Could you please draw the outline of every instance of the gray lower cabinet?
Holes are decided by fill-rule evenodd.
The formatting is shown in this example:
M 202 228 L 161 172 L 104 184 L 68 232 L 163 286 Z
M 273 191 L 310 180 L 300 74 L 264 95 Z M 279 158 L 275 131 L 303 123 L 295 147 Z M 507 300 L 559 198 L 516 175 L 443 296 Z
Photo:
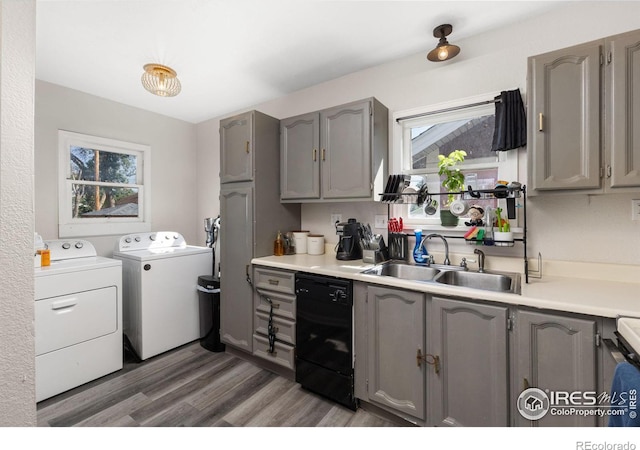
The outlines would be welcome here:
M 253 319 L 252 296 L 252 287 L 247 281 L 247 277 L 253 255 L 253 201 L 254 191 L 252 185 L 247 183 L 221 184 L 220 201 L 221 221 L 220 240 L 221 301 L 220 308 L 221 317 L 220 332 L 221 340 L 226 343 L 245 351 L 252 351 Z M 230 218 L 239 218 L 231 221 Z
M 615 329 L 615 320 L 568 313 L 560 313 L 465 299 L 426 295 L 422 293 L 354 282 L 355 337 L 355 396 L 418 425 L 439 426 L 569 426 L 573 427 L 606 425 L 607 421 L 592 415 L 562 415 L 548 413 L 539 420 L 527 420 L 518 410 L 518 398 L 526 388 L 538 388 L 546 392 L 609 392 L 615 364 L 600 343 L 602 336 L 611 338 Z
M 438 297 L 432 297 L 429 303 L 427 315 L 428 351 L 424 361 L 429 364 L 427 379 L 428 391 L 429 424 L 435 426 L 509 426 L 509 420 L 508 311 L 507 306 L 494 306 Z
M 538 388 L 548 393 L 552 391 L 575 392 L 596 392 L 598 387 L 597 378 L 597 319 L 583 318 L 534 311 L 518 310 L 515 324 L 514 369 L 512 380 L 513 388 L 513 410 L 514 425 L 523 426 L 564 426 L 568 427 L 597 426 L 596 416 L 582 416 L 575 414 L 562 416 L 549 413 L 537 420 L 527 420 L 517 411 L 516 402 L 521 392 L 530 387 Z
M 416 358 L 417 352 L 424 352 L 425 338 L 424 316 L 425 312 L 425 298 L 423 293 L 369 286 L 366 298 L 367 322 L 367 393 L 369 401 L 391 409 L 404 416 L 406 415 L 423 420 L 425 419 L 425 366 Z
M 296 305 L 295 286 L 295 272 L 261 267 L 254 267 L 254 276 L 255 291 L 254 298 L 254 309 L 253 354 L 287 369 L 295 370 L 295 309 Z M 273 347 L 270 347 L 268 329 L 270 319 L 275 334 Z

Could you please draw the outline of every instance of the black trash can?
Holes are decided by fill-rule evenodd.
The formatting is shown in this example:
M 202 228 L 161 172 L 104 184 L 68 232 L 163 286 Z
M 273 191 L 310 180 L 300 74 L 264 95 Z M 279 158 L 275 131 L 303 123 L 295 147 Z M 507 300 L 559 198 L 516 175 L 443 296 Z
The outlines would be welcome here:
M 204 275 L 198 277 L 198 286 L 200 325 L 200 335 L 202 336 L 200 343 L 202 347 L 213 352 L 221 352 L 225 351 L 225 346 L 220 339 L 220 282 L 212 276 Z

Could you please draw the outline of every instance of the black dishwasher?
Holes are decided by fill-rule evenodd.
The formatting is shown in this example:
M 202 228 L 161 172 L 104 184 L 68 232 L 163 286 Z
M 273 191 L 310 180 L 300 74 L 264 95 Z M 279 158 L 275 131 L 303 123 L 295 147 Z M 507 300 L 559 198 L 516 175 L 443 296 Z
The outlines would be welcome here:
M 353 410 L 358 407 L 354 395 L 353 345 L 353 312 L 352 285 L 351 281 L 302 273 L 297 273 L 295 282 L 297 298 L 296 303 L 296 381 L 304 388 L 333 400 Z

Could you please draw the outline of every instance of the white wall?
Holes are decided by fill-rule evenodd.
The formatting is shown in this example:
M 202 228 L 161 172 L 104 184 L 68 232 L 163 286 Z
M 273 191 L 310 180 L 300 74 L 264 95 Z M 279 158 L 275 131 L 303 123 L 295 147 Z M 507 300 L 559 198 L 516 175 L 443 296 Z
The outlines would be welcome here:
M 0 0 L 0 245 L 2 249 L 0 253 L 0 426 L 27 426 L 36 424 L 35 389 L 34 313 L 33 308 L 34 289 L 33 282 L 33 184 L 34 180 L 33 161 L 33 134 L 34 128 L 33 107 L 34 97 L 33 82 L 35 70 L 35 0 L 17 2 Z
M 518 88 L 526 95 L 527 57 L 619 33 L 640 29 L 640 2 L 570 2 L 567 7 L 474 38 L 456 42 L 462 49 L 459 56 L 447 63 L 431 63 L 426 60 L 426 54 L 435 41 L 425 33 L 425 52 L 340 78 L 253 107 L 278 119 L 333 106 L 373 95 L 389 108 L 391 113 L 494 92 Z M 529 199 L 528 207 L 530 254 L 542 253 L 544 259 L 640 264 L 640 222 L 631 222 L 630 201 L 635 195 L 617 194 L 612 196 L 588 197 L 584 195 Z M 374 214 L 385 213 L 387 208 L 379 205 L 335 204 L 303 205 L 302 227 L 325 234 L 332 243 L 336 241 L 335 231 L 328 226 L 330 213 L 341 213 L 344 219 L 354 216 L 363 222 L 373 223 Z M 199 152 L 220 153 L 218 140 L 199 142 Z M 218 118 L 199 125 L 217 129 Z M 207 199 L 208 207 L 215 210 L 214 199 Z M 392 148 L 390 152 L 398 152 L 399 148 Z M 520 181 L 526 181 L 524 171 Z M 526 156 L 523 150 L 521 160 Z
M 188 243 L 204 245 L 204 233 L 196 220 L 197 202 L 197 188 L 195 175 L 197 166 L 196 125 L 132 107 L 53 84 L 36 80 L 35 121 L 36 130 L 35 141 L 35 196 L 36 230 L 46 239 L 58 239 L 58 199 L 57 195 L 58 177 L 58 129 L 148 145 L 151 145 L 152 207 L 151 231 L 176 231 L 184 235 Z M 85 238 L 95 245 L 99 254 L 103 256 L 110 256 L 119 235 Z

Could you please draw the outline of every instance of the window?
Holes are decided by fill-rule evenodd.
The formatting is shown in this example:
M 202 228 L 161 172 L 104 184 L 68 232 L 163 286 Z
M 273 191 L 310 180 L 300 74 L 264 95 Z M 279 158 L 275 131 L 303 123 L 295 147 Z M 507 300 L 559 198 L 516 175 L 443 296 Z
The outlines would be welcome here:
M 59 237 L 123 234 L 150 230 L 149 198 L 150 186 L 150 146 L 142 145 L 59 130 Z
M 448 155 L 452 150 L 461 149 L 468 154 L 460 167 L 465 175 L 465 184 L 477 189 L 493 189 L 498 180 L 517 181 L 517 151 L 505 152 L 491 152 L 495 119 L 495 107 L 493 103 L 484 101 L 469 107 L 463 106 L 473 102 L 467 101 L 421 110 L 413 118 L 401 120 L 395 127 L 395 134 L 400 135 L 395 140 L 395 147 L 401 149 L 400 158 L 394 160 L 394 167 L 400 167 L 400 172 L 411 176 L 411 187 L 418 191 L 423 184 L 427 184 L 428 192 L 437 193 L 443 192 L 437 166 L 439 154 Z M 405 204 L 393 207 L 393 215 L 404 217 L 405 223 L 436 229 L 440 224 L 439 212 L 430 215 L 424 212 L 424 205 Z M 473 200 L 473 204 L 496 207 L 497 199 Z M 434 196 L 440 208 L 446 196 Z M 402 117 L 407 115 L 400 113 L 396 117 Z M 464 217 L 459 226 L 464 226 Z M 482 97 L 486 100 L 489 96 Z

